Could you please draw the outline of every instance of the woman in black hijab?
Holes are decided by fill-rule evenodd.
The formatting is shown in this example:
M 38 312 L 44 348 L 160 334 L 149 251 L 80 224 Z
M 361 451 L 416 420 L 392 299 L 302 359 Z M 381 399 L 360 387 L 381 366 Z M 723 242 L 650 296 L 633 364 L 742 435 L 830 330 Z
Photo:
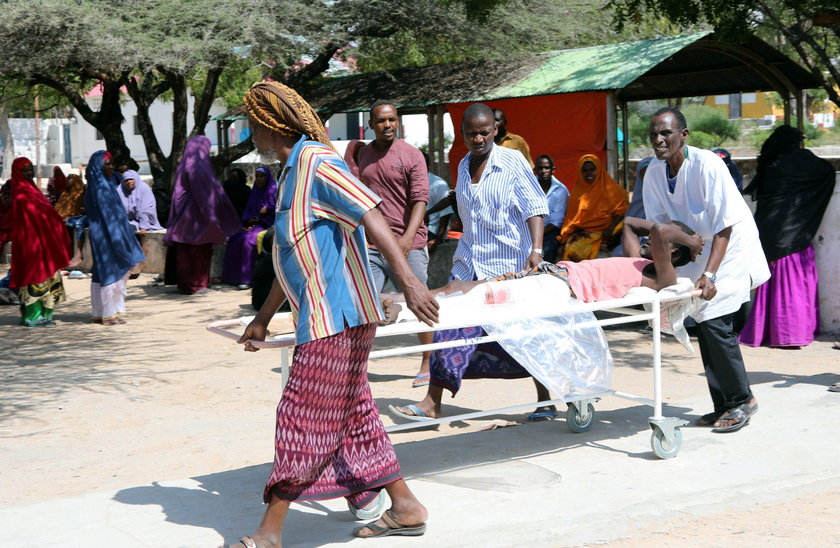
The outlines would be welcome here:
M 835 172 L 831 164 L 803 148 L 803 135 L 799 130 L 784 124 L 776 129 L 762 146 L 754 179 L 743 193 L 752 195 L 757 204 L 755 219 L 762 246 L 770 267 L 771 279 L 757 289 L 749 319 L 740 334 L 740 342 L 752 346 L 797 347 L 808 345 L 819 332 L 818 278 L 812 241 L 819 227 L 835 186 Z

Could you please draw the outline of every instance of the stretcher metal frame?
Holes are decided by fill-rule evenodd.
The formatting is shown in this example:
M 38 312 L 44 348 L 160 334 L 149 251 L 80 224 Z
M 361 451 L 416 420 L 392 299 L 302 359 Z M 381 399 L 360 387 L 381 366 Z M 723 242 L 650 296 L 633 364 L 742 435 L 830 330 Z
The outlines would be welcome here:
M 594 325 L 607 326 L 649 321 L 652 329 L 653 367 L 653 399 L 609 389 L 598 393 L 554 399 L 401 424 L 386 427 L 387 432 L 395 432 L 423 428 L 436 424 L 473 419 L 496 414 L 514 412 L 542 406 L 569 403 L 566 416 L 568 429 L 577 433 L 589 431 L 595 418 L 594 404 L 606 395 L 653 405 L 653 415 L 648 420 L 652 432 L 650 441 L 652 450 L 657 457 L 664 459 L 675 457 L 681 449 L 683 438 L 681 428 L 689 422 L 679 418 L 663 416 L 661 360 L 661 305 L 698 297 L 699 292 L 694 290 L 680 293 L 663 291 L 646 294 L 629 295 L 622 298 L 592 303 L 565 304 L 560 311 L 552 312 L 550 316 L 568 313 L 606 311 L 618 316 L 595 321 Z M 369 359 L 384 358 L 465 345 L 497 341 L 496 336 L 486 336 L 372 351 Z M 281 348 L 281 387 L 285 388 L 288 379 L 295 339 L 294 333 L 276 335 L 265 341 L 249 341 L 257 348 Z M 379 326 L 376 334 L 377 338 L 475 326 L 478 322 L 462 325 L 437 325 L 433 328 L 421 322 L 411 321 Z M 254 317 L 244 317 L 239 319 L 217 321 L 206 325 L 207 330 L 236 341 L 240 336 L 228 330 L 233 327 L 247 325 Z M 290 313 L 275 314 L 275 319 L 290 318 Z M 633 308 L 640 305 L 650 305 L 650 311 Z

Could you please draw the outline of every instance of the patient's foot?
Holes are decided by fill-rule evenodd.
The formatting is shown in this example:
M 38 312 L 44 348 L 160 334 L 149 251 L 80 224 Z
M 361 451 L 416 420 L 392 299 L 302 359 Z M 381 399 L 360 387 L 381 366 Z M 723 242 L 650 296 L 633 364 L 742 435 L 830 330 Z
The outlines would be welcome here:
M 381 296 L 381 303 L 386 319 L 379 322 L 379 325 L 386 325 L 395 322 L 402 308 L 402 304 L 398 302 L 394 302 L 393 298 Z

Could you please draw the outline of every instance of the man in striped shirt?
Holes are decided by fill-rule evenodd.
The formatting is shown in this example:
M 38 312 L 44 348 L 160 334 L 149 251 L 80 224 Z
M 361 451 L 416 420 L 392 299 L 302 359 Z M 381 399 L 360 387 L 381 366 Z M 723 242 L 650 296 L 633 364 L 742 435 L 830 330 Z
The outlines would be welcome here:
M 549 213 L 547 200 L 530 166 L 520 152 L 494 144 L 497 129 L 493 111 L 486 105 L 479 103 L 469 106 L 465 111 L 461 129 L 468 153 L 459 165 L 456 189 L 457 209 L 463 225 L 463 232 L 453 258 L 452 279 L 466 281 L 493 279 L 505 274 L 537 266 L 542 260 L 543 217 Z M 448 388 L 454 397 L 474 356 L 485 365 L 472 368 L 469 376 L 508 378 L 529 377 L 527 371 L 496 345 L 487 352 L 476 353 L 476 345 L 434 351 L 431 357 L 431 378 L 426 397 L 416 404 L 394 409 L 402 417 L 439 417 L 443 390 Z M 435 343 L 479 335 L 480 327 L 456 330 L 443 330 L 435 333 Z M 532 418 L 536 420 L 553 417 L 553 410 L 539 408 Z M 540 402 L 550 399 L 547 389 L 535 381 Z M 481 373 L 472 375 L 479 368 Z
M 277 409 L 274 464 L 262 498 L 269 505 L 258 530 L 249 537 L 243 537 L 237 546 L 268 548 L 280 545 L 283 527 L 291 501 L 314 501 L 344 496 L 355 515 L 380 515 L 381 488 L 387 491 L 393 504 L 381 518 L 355 530 L 355 536 L 364 538 L 395 535 L 416 536 L 425 533 L 426 508 L 413 496 L 401 474 L 394 450 L 382 424 L 367 379 L 367 360 L 382 312 L 375 293 L 367 253 L 366 234 L 385 256 L 408 297 L 408 307 L 430 325 L 437 321 L 437 304 L 425 286 L 411 272 L 394 235 L 378 209 L 379 198 L 356 179 L 332 147 L 317 114 L 296 92 L 278 82 L 259 82 L 245 95 L 245 106 L 253 132 L 253 141 L 263 159 L 280 159 L 286 167 L 279 180 L 273 262 L 277 276 L 264 304 L 239 341 L 251 352 L 257 349 L 248 341 L 265 339 L 268 322 L 288 296 L 296 326 L 296 344 L 290 376 Z

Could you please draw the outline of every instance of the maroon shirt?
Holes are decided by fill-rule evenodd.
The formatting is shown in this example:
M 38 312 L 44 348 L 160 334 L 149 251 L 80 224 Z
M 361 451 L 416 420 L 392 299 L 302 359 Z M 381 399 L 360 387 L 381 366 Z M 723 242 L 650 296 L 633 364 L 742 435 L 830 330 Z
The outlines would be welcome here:
M 412 205 L 417 202 L 429 203 L 429 190 L 428 175 L 424 157 L 418 149 L 401 139 L 396 139 L 387 150 L 381 150 L 375 141 L 370 143 L 362 148 L 358 157 L 360 180 L 382 199 L 379 208 L 397 238 L 403 235 L 409 222 Z M 416 233 L 412 247 L 416 249 L 425 247 L 427 243 L 427 227 L 422 222 Z

